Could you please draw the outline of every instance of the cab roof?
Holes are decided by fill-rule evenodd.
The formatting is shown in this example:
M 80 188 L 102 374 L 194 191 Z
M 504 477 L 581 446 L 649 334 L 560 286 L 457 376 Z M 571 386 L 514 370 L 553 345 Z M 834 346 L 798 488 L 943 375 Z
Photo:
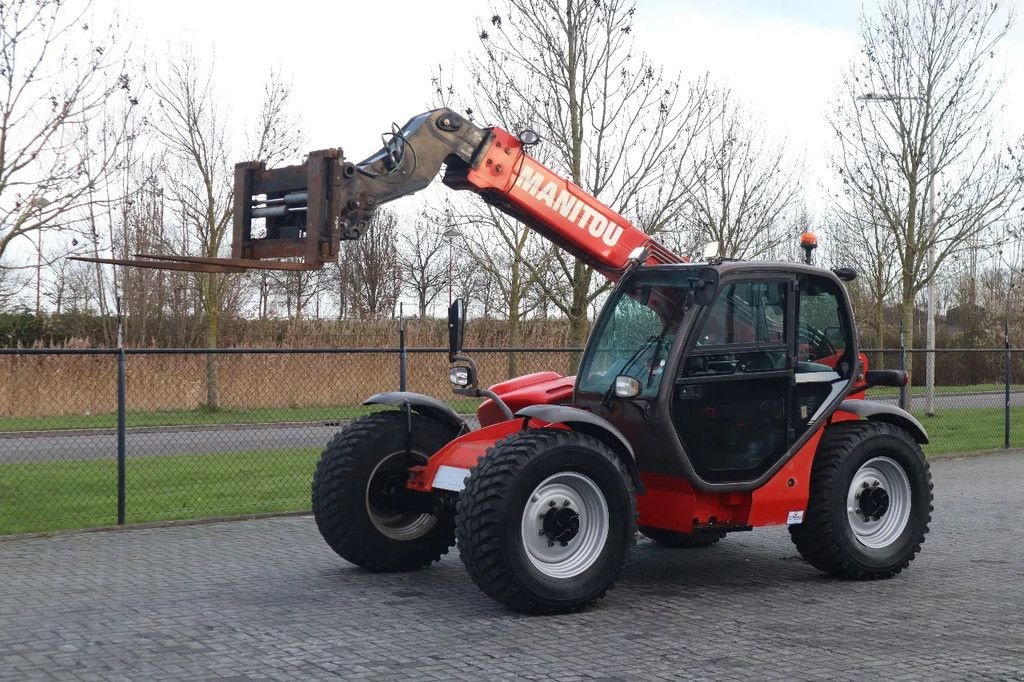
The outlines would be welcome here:
M 640 266 L 644 269 L 677 269 L 698 267 L 715 269 L 720 275 L 730 274 L 739 272 L 785 274 L 811 274 L 838 279 L 842 279 L 835 270 L 794 261 L 768 261 L 724 260 L 715 259 L 705 262 L 696 261 L 685 263 L 646 265 Z

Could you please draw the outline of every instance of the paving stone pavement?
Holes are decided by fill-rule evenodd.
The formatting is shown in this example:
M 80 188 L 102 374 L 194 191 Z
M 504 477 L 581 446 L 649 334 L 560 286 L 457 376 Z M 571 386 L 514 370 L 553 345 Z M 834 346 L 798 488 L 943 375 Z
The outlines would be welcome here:
M 454 553 L 429 570 L 414 574 L 374 575 L 347 564 L 328 551 L 309 517 L 77 534 L 0 542 L 0 680 L 39 679 L 432 679 L 850 679 L 1024 679 L 1024 453 L 934 461 L 936 513 L 923 553 L 907 572 L 892 580 L 872 583 L 843 582 L 824 577 L 799 559 L 783 528 L 731 535 L 716 547 L 700 550 L 669 550 L 641 541 L 618 585 L 605 600 L 581 614 L 529 618 L 508 612 L 475 589 Z

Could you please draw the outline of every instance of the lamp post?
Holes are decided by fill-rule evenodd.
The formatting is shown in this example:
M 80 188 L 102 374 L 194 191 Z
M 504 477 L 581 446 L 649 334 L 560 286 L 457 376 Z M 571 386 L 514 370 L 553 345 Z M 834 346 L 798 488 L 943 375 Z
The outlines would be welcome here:
M 936 336 L 935 319 L 936 315 L 935 268 L 935 204 L 934 197 L 935 165 L 934 136 L 933 131 L 929 131 L 927 152 L 929 172 L 926 194 L 929 214 L 929 240 L 927 254 L 927 269 L 929 276 L 927 287 L 926 354 L 926 414 L 934 417 L 935 352 Z M 857 98 L 864 101 L 889 102 L 908 100 L 925 101 L 925 97 L 920 95 L 912 96 L 903 96 L 886 93 L 868 93 Z
M 42 210 L 51 203 L 46 197 L 41 196 L 39 197 L 33 197 L 30 201 L 30 206 L 37 210 L 37 219 L 40 224 L 36 227 L 36 239 L 35 244 L 37 253 L 36 266 L 36 292 L 35 313 L 37 320 L 41 314 L 41 281 L 42 253 L 41 239 L 42 237 L 42 227 L 41 223 L 42 215 Z
M 448 278 L 448 302 L 450 307 L 453 301 L 453 244 L 455 239 L 462 235 L 456 228 L 449 228 L 443 232 L 442 236 L 448 240 L 449 251 L 447 280 Z

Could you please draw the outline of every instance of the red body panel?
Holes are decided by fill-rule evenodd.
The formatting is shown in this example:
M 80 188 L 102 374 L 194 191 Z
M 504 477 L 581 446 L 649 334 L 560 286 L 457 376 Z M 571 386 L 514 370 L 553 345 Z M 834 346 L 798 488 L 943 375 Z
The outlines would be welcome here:
M 747 492 L 711 493 L 694 490 L 685 478 L 646 473 L 641 474 L 646 490 L 638 499 L 639 524 L 684 532 L 692 532 L 697 525 L 704 526 L 719 524 L 749 525 L 753 527 L 786 524 L 792 512 L 802 513 L 806 508 L 811 468 L 818 443 L 825 427 L 823 426 L 768 482 L 756 490 Z
M 821 426 L 818 430 L 790 460 L 765 484 L 751 493 L 751 506 L 747 524 L 751 526 L 761 526 L 785 524 L 791 512 L 798 512 L 801 518 L 806 508 L 809 494 L 810 476 L 816 450 L 827 424 Z
M 414 467 L 410 470 L 411 475 L 406 487 L 424 492 L 429 492 L 439 468 L 443 465 L 460 468 L 472 469 L 488 448 L 501 439 L 523 428 L 523 420 L 515 419 L 491 425 L 463 435 L 451 441 L 429 459 L 427 464 L 421 467 Z
M 708 493 L 694 490 L 686 478 L 641 472 L 646 493 L 638 497 L 639 523 L 643 525 L 691 533 L 696 526 L 721 525 L 738 525 L 761 526 L 785 524 L 793 513 L 801 514 L 806 509 L 811 468 L 818 443 L 824 430 L 824 425 L 768 482 L 753 492 Z M 408 488 L 428 493 L 441 465 L 471 470 L 496 442 L 522 429 L 523 421 L 516 419 L 496 423 L 466 434 L 452 441 L 432 456 L 425 466 L 412 468 Z M 532 420 L 529 428 L 560 428 Z M 836 412 L 840 419 L 858 418 L 846 412 Z
M 513 412 L 531 405 L 560 403 L 570 401 L 573 392 L 575 376 L 563 377 L 553 371 L 535 373 L 512 379 L 492 386 L 490 390 L 499 395 Z M 482 427 L 502 422 L 505 417 L 492 400 L 487 400 L 477 409 L 477 417 Z
M 745 524 L 751 504 L 750 493 L 707 493 L 695 491 L 686 478 L 641 472 L 641 477 L 645 487 L 645 494 L 638 497 L 639 524 L 683 532 L 692 532 L 696 523 L 705 524 L 712 522 L 723 524 Z

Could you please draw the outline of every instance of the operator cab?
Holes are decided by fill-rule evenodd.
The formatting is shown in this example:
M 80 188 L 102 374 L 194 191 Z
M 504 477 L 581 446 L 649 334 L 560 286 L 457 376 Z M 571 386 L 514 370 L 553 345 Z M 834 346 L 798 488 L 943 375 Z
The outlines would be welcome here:
M 574 403 L 606 418 L 632 442 L 642 471 L 685 476 L 702 489 L 752 490 L 778 470 L 814 432 L 851 387 L 857 362 L 856 342 L 849 302 L 841 282 L 831 271 L 793 263 L 729 262 L 707 265 L 638 266 L 617 285 L 595 327 L 577 377 Z

